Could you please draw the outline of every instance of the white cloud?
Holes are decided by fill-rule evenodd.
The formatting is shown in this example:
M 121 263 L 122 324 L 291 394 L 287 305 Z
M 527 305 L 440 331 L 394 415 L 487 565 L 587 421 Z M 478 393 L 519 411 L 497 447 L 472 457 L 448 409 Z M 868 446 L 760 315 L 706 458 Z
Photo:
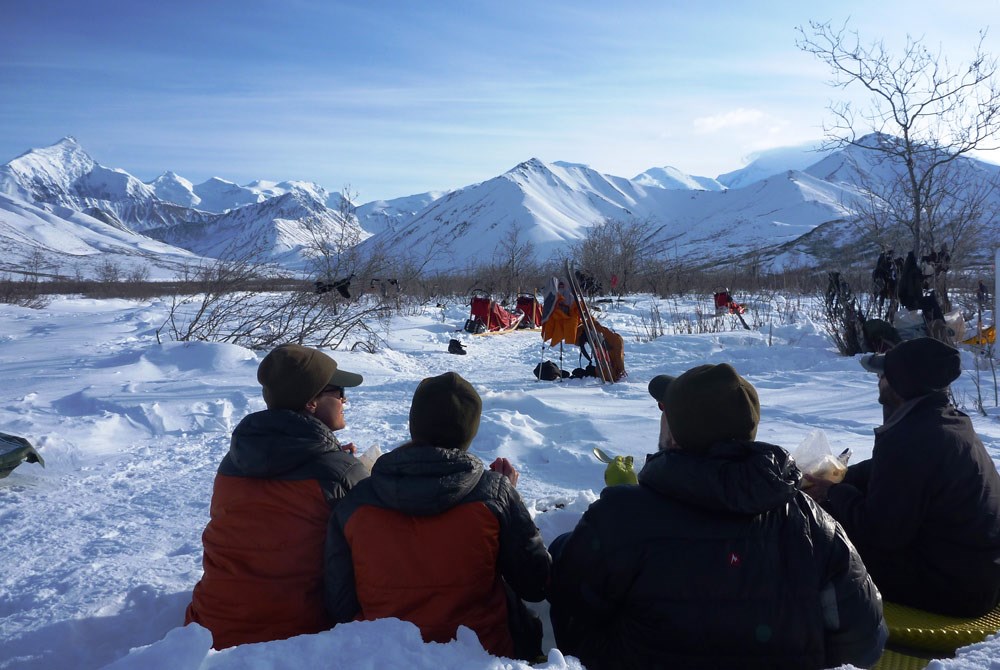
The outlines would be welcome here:
M 700 134 L 710 134 L 726 129 L 758 125 L 767 120 L 768 115 L 759 110 L 753 109 L 738 108 L 724 113 L 694 119 L 693 124 L 696 132 Z

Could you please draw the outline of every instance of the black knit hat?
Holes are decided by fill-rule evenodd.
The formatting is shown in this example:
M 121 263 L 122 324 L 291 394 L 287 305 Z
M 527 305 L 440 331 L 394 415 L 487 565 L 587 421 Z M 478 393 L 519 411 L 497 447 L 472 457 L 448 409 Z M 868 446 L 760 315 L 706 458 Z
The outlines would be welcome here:
M 364 380 L 361 375 L 339 369 L 335 360 L 319 350 L 296 344 L 285 344 L 277 347 L 265 356 L 258 368 L 257 377 L 263 388 L 262 394 L 269 409 L 281 409 L 300 410 L 326 386 L 352 387 L 360 385 Z
M 923 337 L 905 341 L 889 350 L 881 361 L 885 376 L 892 389 L 904 399 L 911 399 L 934 391 L 946 389 L 961 373 L 961 358 L 958 350 L 934 338 Z M 879 367 L 874 362 L 870 362 L 871 367 Z
M 426 443 L 432 446 L 464 450 L 469 447 L 479 428 L 482 406 L 481 398 L 469 382 L 453 371 L 438 376 L 423 379 L 414 393 L 409 414 L 410 434 L 415 441 Z
M 697 366 L 687 371 L 668 384 L 663 402 L 671 434 L 675 442 L 683 449 L 704 450 L 716 443 L 731 440 L 751 441 L 755 439 L 760 413 L 758 394 L 753 386 L 738 374 L 733 367 L 727 364 Z

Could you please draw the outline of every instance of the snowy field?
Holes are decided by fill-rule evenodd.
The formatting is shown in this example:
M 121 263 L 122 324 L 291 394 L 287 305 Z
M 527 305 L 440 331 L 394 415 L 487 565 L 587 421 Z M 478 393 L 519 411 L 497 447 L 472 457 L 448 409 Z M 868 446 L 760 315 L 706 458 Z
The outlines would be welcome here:
M 245 414 L 265 408 L 254 373 L 263 354 L 227 344 L 156 342 L 155 332 L 167 316 L 164 303 L 58 298 L 41 311 L 0 304 L 1 431 L 26 437 L 38 447 L 47 465 L 24 464 L 0 482 L 0 668 L 135 668 L 206 669 L 327 667 L 333 658 L 339 667 L 477 670 L 529 667 L 522 663 L 488 656 L 468 629 L 449 644 L 423 644 L 415 626 L 395 620 L 350 623 L 320 634 L 214 652 L 206 629 L 181 626 L 191 590 L 201 575 L 201 533 L 207 521 L 214 471 L 228 448 L 230 431 Z M 364 374 L 366 383 L 348 396 L 347 429 L 337 435 L 365 450 L 377 444 L 384 451 L 406 440 L 409 399 L 421 378 L 453 369 L 471 381 L 483 397 L 483 420 L 472 450 L 487 463 L 502 455 L 521 470 L 519 488 L 547 542 L 571 527 L 602 488 L 603 467 L 591 454 L 592 447 L 641 459 L 655 449 L 659 414 L 645 387 L 655 373 L 678 374 L 699 363 L 730 362 L 758 388 L 762 409 L 758 438 L 793 450 L 811 431 L 822 429 L 836 453 L 850 446 L 855 462 L 871 456 L 872 429 L 880 422 L 876 380 L 853 359 L 839 356 L 810 311 L 779 299 L 758 329 L 695 334 L 668 334 L 646 342 L 652 299 L 636 295 L 617 305 L 602 305 L 601 322 L 625 336 L 627 380 L 603 387 L 594 379 L 539 382 L 530 373 L 542 354 L 537 331 L 478 338 L 455 332 L 468 316 L 467 304 L 455 303 L 393 320 L 386 347 L 376 353 L 332 351 L 343 368 Z M 975 357 L 963 351 L 964 373 L 953 389 L 995 460 L 1000 462 L 1000 426 L 989 372 L 982 376 L 988 416 L 975 413 Z M 1000 667 L 999 638 L 961 650 L 957 658 L 930 663 L 933 670 Z M 710 309 L 707 298 L 703 304 L 660 303 L 660 311 L 667 319 Z M 579 663 L 553 649 L 541 668 L 580 668 Z M 446 350 L 452 336 L 466 343 L 467 356 L 449 355 Z M 579 364 L 576 347 L 567 348 L 562 367 L 570 371 Z

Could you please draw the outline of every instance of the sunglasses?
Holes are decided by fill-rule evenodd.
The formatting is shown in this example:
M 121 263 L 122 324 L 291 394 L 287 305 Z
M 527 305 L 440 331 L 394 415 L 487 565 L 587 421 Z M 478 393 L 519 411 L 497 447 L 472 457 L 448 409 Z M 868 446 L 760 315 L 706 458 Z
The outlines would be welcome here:
M 346 395 L 345 391 L 343 387 L 335 386 L 328 386 L 321 391 L 320 395 L 325 394 L 334 394 L 338 399 L 342 400 L 346 400 Z

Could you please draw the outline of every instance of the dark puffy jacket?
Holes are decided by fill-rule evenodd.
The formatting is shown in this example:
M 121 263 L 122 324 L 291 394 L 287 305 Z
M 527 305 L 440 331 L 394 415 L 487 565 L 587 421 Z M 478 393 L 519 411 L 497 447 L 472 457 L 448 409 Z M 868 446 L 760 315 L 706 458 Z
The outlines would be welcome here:
M 831 488 L 824 507 L 838 519 L 857 548 L 884 597 L 890 601 L 955 616 L 979 616 L 1000 603 L 1000 474 L 976 434 L 968 417 L 950 405 L 945 393 L 937 392 L 912 400 L 898 411 L 884 427 L 877 428 L 872 459 L 850 467 L 844 483 Z
M 518 494 L 506 477 L 483 468 L 480 459 L 464 451 L 406 444 L 378 458 L 370 478 L 351 491 L 331 517 L 326 550 L 326 603 L 336 622 L 396 617 L 418 625 L 426 641 L 446 642 L 454 639 L 459 624 L 475 630 L 484 648 L 492 654 L 533 660 L 541 651 L 541 622 L 530 616 L 520 599 L 542 601 L 552 562 L 541 538 Z
M 230 450 L 221 463 L 214 484 L 210 520 L 204 532 L 203 577 L 195 587 L 185 623 L 197 622 L 213 632 L 213 646 L 218 649 L 246 643 L 269 641 L 328 629 L 334 624 L 326 615 L 322 597 L 323 557 L 326 529 L 332 505 L 368 474 L 363 465 L 350 454 L 342 451 L 332 432 L 314 417 L 287 410 L 267 410 L 246 416 L 233 432 Z
M 880 595 L 838 524 L 797 489 L 802 477 L 785 450 L 769 444 L 730 442 L 713 446 L 706 455 L 674 450 L 651 455 L 639 475 L 639 486 L 607 487 L 586 512 L 572 533 L 556 540 L 550 598 L 553 627 L 560 650 L 579 658 L 589 670 L 616 668 L 795 669 L 826 668 L 848 663 L 866 667 L 878 659 L 886 638 Z

